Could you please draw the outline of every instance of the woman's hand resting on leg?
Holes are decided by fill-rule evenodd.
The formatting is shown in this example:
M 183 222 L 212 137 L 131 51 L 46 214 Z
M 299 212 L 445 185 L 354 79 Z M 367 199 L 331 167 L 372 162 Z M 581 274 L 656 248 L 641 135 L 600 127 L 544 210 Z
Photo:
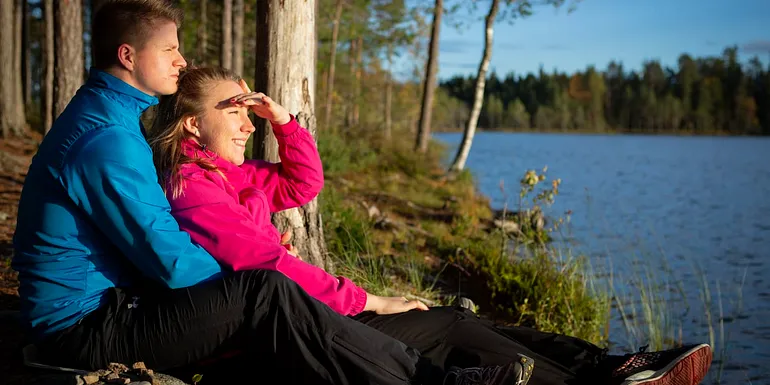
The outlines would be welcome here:
M 367 293 L 367 300 L 363 311 L 372 311 L 381 315 L 403 313 L 415 309 L 426 311 L 428 310 L 427 305 L 417 300 L 411 300 L 411 301 L 404 297 L 386 297 L 378 296 Z

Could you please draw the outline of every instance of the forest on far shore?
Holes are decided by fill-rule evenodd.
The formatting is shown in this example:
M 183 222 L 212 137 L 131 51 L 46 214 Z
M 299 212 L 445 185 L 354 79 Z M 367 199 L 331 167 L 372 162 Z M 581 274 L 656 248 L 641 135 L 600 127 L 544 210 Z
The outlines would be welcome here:
M 677 68 L 664 67 L 657 61 L 647 61 L 639 70 L 630 70 L 621 63 L 611 62 L 604 71 L 591 68 L 574 74 L 541 72 L 527 75 L 506 74 L 503 78 L 491 71 L 486 82 L 485 97 L 478 125 L 486 129 L 521 129 L 569 131 L 653 133 L 657 132 L 697 134 L 770 135 L 770 67 L 764 67 L 757 56 L 742 65 L 739 60 L 737 47 L 726 48 L 721 57 L 694 58 L 686 54 L 680 55 Z M 440 88 L 446 94 L 436 118 L 442 115 L 449 115 L 454 120 L 444 123 L 446 127 L 461 129 L 472 104 L 475 77 L 456 76 L 441 82 Z

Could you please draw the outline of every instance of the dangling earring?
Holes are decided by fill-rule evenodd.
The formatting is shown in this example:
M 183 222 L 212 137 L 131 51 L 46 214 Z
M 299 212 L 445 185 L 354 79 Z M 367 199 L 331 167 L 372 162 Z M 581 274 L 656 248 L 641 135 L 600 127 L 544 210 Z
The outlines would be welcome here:
M 206 144 L 199 144 L 202 150 L 205 153 L 207 146 Z M 198 129 L 196 129 L 195 134 L 198 137 L 200 137 L 200 133 Z

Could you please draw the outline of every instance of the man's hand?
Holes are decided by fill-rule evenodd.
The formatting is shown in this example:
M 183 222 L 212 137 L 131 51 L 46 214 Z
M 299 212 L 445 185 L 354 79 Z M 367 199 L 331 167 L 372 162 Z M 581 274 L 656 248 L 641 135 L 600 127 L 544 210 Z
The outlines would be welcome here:
M 386 297 L 378 296 L 367 293 L 367 299 L 364 311 L 373 311 L 378 314 L 382 315 L 389 314 L 394 314 L 406 312 L 415 309 L 426 311 L 430 309 L 425 304 L 417 300 L 413 300 L 411 301 L 404 297 Z
M 244 93 L 236 96 L 230 99 L 230 103 L 239 106 L 246 106 L 258 116 L 262 118 L 267 119 L 273 124 L 282 125 L 287 123 L 291 120 L 291 116 L 285 108 L 264 94 L 259 92 L 252 92 L 243 79 L 239 83 Z

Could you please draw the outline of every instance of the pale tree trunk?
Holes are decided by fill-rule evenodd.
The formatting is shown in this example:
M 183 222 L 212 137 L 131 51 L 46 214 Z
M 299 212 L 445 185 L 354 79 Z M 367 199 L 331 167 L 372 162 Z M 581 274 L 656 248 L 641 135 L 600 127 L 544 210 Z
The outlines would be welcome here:
M 208 37 L 207 30 L 207 0 L 201 0 L 200 5 L 200 23 L 198 29 L 198 61 L 197 65 L 202 66 L 206 64 L 207 48 Z
M 27 0 L 14 0 L 15 5 L 14 12 L 14 32 L 13 75 L 14 96 L 13 100 L 15 106 L 17 122 L 15 126 L 16 128 L 14 134 L 19 135 L 23 134 L 23 129 L 26 123 L 25 106 L 23 74 L 23 41 L 24 41 L 23 28 L 24 21 L 23 12 L 25 8 L 23 4 Z M 5 0 L 10 2 L 12 0 Z
M 316 7 L 305 0 L 262 0 L 257 3 L 256 21 L 257 35 L 255 89 L 265 93 L 296 115 L 298 123 L 309 130 L 312 135 L 316 135 L 316 118 L 314 110 L 315 80 L 315 39 Z M 311 202 L 299 208 L 287 210 L 275 215 L 274 224 L 283 231 L 290 229 L 294 232 L 292 243 L 307 261 L 317 266 L 332 270 L 326 252 L 321 220 L 317 199 L 313 199 Z M 275 162 L 279 161 L 277 144 L 268 121 L 258 120 L 255 134 L 253 153 L 255 158 Z
M 352 39 L 350 43 L 348 54 L 348 60 L 350 75 L 350 79 L 355 79 L 356 69 L 357 59 L 356 61 L 357 43 L 358 43 L 357 39 Z M 345 103 L 345 124 L 348 128 L 352 127 L 353 123 L 353 109 L 351 105 L 355 98 L 355 90 L 349 87 L 348 92 L 347 103 Z
M 387 50 L 388 71 L 386 74 L 385 101 L 385 130 L 384 135 L 386 140 L 390 140 L 392 137 L 392 96 L 393 80 L 392 76 L 393 66 L 393 42 L 388 43 Z
M 363 40 L 362 36 L 357 37 L 356 51 L 356 63 L 354 91 L 353 106 L 353 115 L 352 122 L 354 126 L 358 126 L 360 122 L 360 105 L 361 87 L 363 68 Z
M 43 128 L 43 132 L 46 133 L 50 130 L 53 121 L 54 89 L 55 50 L 54 36 L 55 34 L 55 24 L 53 0 L 43 0 L 43 14 L 45 26 L 43 56 L 44 63 L 42 91 L 43 91 L 41 99 L 42 103 Z
M 232 38 L 233 31 L 232 18 L 232 0 L 223 0 L 222 27 L 222 40 L 220 64 L 223 68 L 232 69 L 232 57 L 233 53 Z
M 15 85 L 15 75 L 13 71 L 14 35 L 14 3 L 10 1 L 0 1 L 0 134 L 3 137 L 8 137 L 17 130 L 18 119 L 16 115 L 17 111 L 14 101 Z
M 436 75 L 438 64 L 440 28 L 442 13 L 443 15 L 443 0 L 436 0 L 435 4 L 430 43 L 421 107 L 421 113 L 419 121 L 416 145 L 415 147 L 418 152 L 423 153 L 427 152 L 431 129 L 431 122 L 433 101 L 435 89 Z
M 28 107 L 32 104 L 32 78 L 31 63 L 30 32 L 30 18 L 29 5 L 27 0 L 24 0 L 22 9 L 22 64 L 23 86 L 23 92 L 25 105 Z
M 473 106 L 465 128 L 462 141 L 455 158 L 450 168 L 450 172 L 457 172 L 463 170 L 471 147 L 483 102 L 486 76 L 492 53 L 494 24 L 499 5 L 499 0 L 492 0 L 490 9 L 485 21 L 485 45 L 481 62 L 480 63 L 477 75 Z
M 331 46 L 330 47 L 330 61 L 326 84 L 326 92 L 324 116 L 324 128 L 328 129 L 331 123 L 333 94 L 337 46 L 339 31 L 339 27 L 342 10 L 343 0 L 337 0 L 336 3 L 335 14 L 333 22 Z M 336 128 L 332 131 L 336 132 Z
M 244 0 L 235 0 L 233 10 L 233 30 L 232 67 L 234 72 L 243 77 L 243 54 L 244 50 L 243 46 L 244 32 Z
M 54 94 L 54 119 L 62 112 L 83 82 L 84 57 L 83 44 L 82 0 L 72 0 L 68 1 L 55 1 L 55 17 L 56 21 L 55 40 L 55 64 L 56 72 Z

